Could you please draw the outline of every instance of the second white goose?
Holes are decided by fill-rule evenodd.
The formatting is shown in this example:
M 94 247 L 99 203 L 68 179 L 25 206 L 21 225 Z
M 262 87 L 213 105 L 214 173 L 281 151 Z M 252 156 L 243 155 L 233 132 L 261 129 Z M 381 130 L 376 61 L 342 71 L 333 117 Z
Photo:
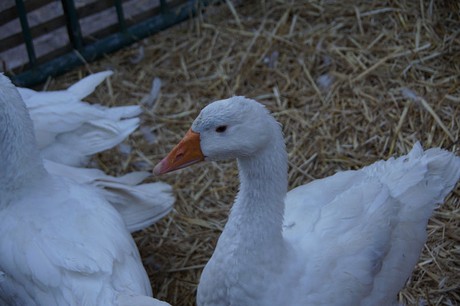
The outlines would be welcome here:
M 281 128 L 264 106 L 255 101 L 242 97 L 234 97 L 212 103 L 203 109 L 182 141 L 155 167 L 154 172 L 160 174 L 182 168 L 201 161 L 237 159 L 241 184 L 227 223 L 219 239 L 214 253 L 203 271 L 198 289 L 197 302 L 199 306 L 256 305 L 342 305 L 346 306 L 367 305 L 397 305 L 397 294 L 402 288 L 417 261 L 426 238 L 426 224 L 437 204 L 442 202 L 460 178 L 460 158 L 449 152 L 436 148 L 424 151 L 417 143 L 408 155 L 378 162 L 356 171 L 346 171 L 299 187 L 287 193 L 287 156 Z
M 105 305 L 122 306 L 164 306 L 168 304 L 152 298 L 151 287 L 135 244 L 122 219 L 112 205 L 91 186 L 80 184 L 72 180 L 50 174 L 45 170 L 37 145 L 32 124 L 25 105 L 16 89 L 7 77 L 0 73 L 0 259 L 0 305 L 52 306 L 76 305 L 97 306 Z

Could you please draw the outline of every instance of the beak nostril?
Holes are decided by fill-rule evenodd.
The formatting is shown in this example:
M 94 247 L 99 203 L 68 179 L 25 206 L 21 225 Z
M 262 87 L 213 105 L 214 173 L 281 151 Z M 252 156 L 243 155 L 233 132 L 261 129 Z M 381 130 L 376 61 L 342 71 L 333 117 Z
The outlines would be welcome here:
M 184 153 L 180 152 L 182 153 L 178 153 L 175 157 L 175 162 L 179 161 L 180 160 L 184 157 Z

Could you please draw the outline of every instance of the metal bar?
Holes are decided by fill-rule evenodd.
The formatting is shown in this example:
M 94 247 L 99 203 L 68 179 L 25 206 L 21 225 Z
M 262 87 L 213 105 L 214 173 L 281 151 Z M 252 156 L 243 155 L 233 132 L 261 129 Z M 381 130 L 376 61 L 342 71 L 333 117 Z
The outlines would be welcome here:
M 160 8 L 162 12 L 164 12 L 168 10 L 168 5 L 166 1 L 167 0 L 160 0 Z
M 114 0 L 115 4 L 118 21 L 120 27 L 120 31 L 122 32 L 126 31 L 126 24 L 124 16 L 123 6 L 122 5 L 121 0 Z
M 30 29 L 27 18 L 27 12 L 25 8 L 24 2 L 21 0 L 16 0 L 16 5 L 18 12 L 19 17 L 23 35 L 28 55 L 30 68 L 31 67 L 32 68 L 36 65 L 37 61 L 37 60 L 31 34 Z
M 67 29 L 70 41 L 74 49 L 81 50 L 83 47 L 83 41 L 82 37 L 81 30 L 75 5 L 73 0 L 61 0 L 62 2 L 64 13 L 66 19 Z
M 69 53 L 38 66 L 36 68 L 11 77 L 14 84 L 25 87 L 31 86 L 45 82 L 48 77 L 61 74 L 83 64 L 82 57 L 88 62 L 96 59 L 100 57 L 104 54 L 113 52 L 136 41 L 144 38 L 174 25 L 183 21 L 196 14 L 198 7 L 197 2 L 207 5 L 210 1 L 198 0 L 191 0 L 169 15 L 172 18 L 166 18 L 162 15 L 158 15 L 132 26 L 127 29 L 125 33 L 119 33 L 113 34 L 90 45 L 85 46 L 77 55 L 77 51 Z
M 65 22 L 64 18 L 60 18 L 58 17 L 36 25 L 29 28 L 30 33 L 32 41 L 38 38 L 63 26 L 65 26 Z M 0 52 L 14 48 L 14 47 L 22 45 L 24 40 L 23 38 L 24 34 L 24 30 L 11 35 L 0 40 Z
M 3 9 L 0 13 L 0 26 L 1 26 L 9 22 L 18 18 L 18 12 L 15 4 L 13 5 L 12 3 L 7 5 L 3 4 L 1 5 L 4 6 L 10 6 L 7 8 L 3 7 L 2 10 Z M 35 0 L 33 1 L 27 1 L 24 4 L 26 8 L 26 11 L 32 12 L 33 11 L 39 9 L 44 6 L 56 0 Z M 4 0 L 3 0 L 2 2 L 8 2 Z

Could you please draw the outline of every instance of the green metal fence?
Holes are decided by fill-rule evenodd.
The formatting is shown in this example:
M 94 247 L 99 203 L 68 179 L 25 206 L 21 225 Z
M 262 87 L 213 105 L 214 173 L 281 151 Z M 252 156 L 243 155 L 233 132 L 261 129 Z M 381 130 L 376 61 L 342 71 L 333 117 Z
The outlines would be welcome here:
M 17 86 L 30 86 L 43 82 L 50 76 L 58 75 L 75 67 L 91 61 L 107 53 L 112 52 L 180 22 L 194 15 L 201 5 L 205 5 L 204 1 L 194 0 L 154 0 L 158 5 L 146 11 L 140 13 L 127 19 L 125 12 L 127 0 L 87 0 L 87 4 L 76 7 L 74 0 L 61 0 L 62 10 L 62 15 L 32 26 L 29 25 L 28 14 L 53 2 L 56 4 L 56 0 L 14 0 L 15 2 L 10 7 L 4 8 L 0 12 L 0 27 L 10 22 L 19 21 L 22 31 L 7 35 L 0 39 L 0 52 L 19 46 L 25 46 L 27 51 L 28 63 L 12 70 L 3 69 L 9 75 Z M 38 56 L 34 44 L 35 39 L 60 27 L 66 27 L 69 43 L 63 48 L 51 51 L 46 54 Z M 83 36 L 81 28 L 81 19 L 96 14 L 108 9 L 116 9 L 116 23 L 109 25 L 88 37 Z

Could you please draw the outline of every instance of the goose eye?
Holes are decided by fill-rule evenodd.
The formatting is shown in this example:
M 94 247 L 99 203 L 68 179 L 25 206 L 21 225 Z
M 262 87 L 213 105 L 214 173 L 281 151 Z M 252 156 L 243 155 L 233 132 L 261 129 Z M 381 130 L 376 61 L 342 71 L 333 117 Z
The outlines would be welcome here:
M 218 133 L 222 133 L 226 131 L 227 127 L 228 126 L 223 125 L 221 126 L 219 126 L 214 130 Z

